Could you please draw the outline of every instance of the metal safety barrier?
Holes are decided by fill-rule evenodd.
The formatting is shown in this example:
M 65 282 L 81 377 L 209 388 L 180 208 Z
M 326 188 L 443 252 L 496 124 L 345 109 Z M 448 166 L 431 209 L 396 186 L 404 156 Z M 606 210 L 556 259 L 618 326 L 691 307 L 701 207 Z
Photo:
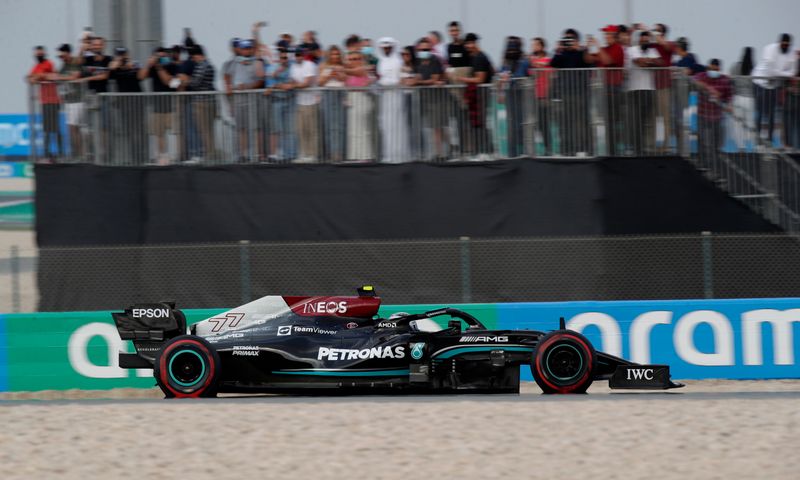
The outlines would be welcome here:
M 499 77 L 495 83 L 471 87 L 460 85 L 406 87 L 318 88 L 288 91 L 275 88 L 233 92 L 106 93 L 94 94 L 84 82 L 42 83 L 30 85 L 29 105 L 32 129 L 31 158 L 113 165 L 264 162 L 405 162 L 555 156 L 603 156 L 702 155 L 714 162 L 710 150 L 733 154 L 760 154 L 772 149 L 800 151 L 800 79 L 732 77 L 735 93 L 720 122 L 710 122 L 697 112 L 702 94 L 693 80 L 676 69 L 536 69 L 526 78 Z
M 800 232 L 800 167 L 797 162 L 800 155 L 800 78 L 781 79 L 752 77 L 732 77 L 732 97 L 725 102 L 696 82 L 690 84 L 687 117 L 691 118 L 686 127 L 688 148 L 685 156 L 721 188 L 788 232 Z
M 293 161 L 299 163 L 374 162 L 396 163 L 412 161 L 479 160 L 514 157 L 676 154 L 682 152 L 683 114 L 688 82 L 676 69 L 652 69 L 642 75 L 651 77 L 653 89 L 634 90 L 627 69 L 548 69 L 532 71 L 528 78 L 507 78 L 500 75 L 495 83 L 476 86 L 458 85 L 395 87 L 281 89 L 275 88 L 237 92 L 93 93 L 81 82 L 32 84 L 30 99 L 31 122 L 46 127 L 34 129 L 31 157 L 71 162 L 76 161 L 107 165 L 175 164 L 184 162 L 209 164 Z M 69 138 L 69 148 L 56 148 L 54 137 L 61 133 Z M 68 132 L 53 127 L 55 118 L 66 117 Z M 42 103 L 54 99 L 53 88 L 61 92 L 60 103 Z
M 495 83 L 477 86 L 451 85 L 418 87 L 314 88 L 299 90 L 265 89 L 239 92 L 109 93 L 93 94 L 82 82 L 31 84 L 32 159 L 65 162 L 88 162 L 100 165 L 141 165 L 266 163 L 440 162 L 525 157 L 564 157 L 681 155 L 694 163 L 721 188 L 790 233 L 800 230 L 800 167 L 792 156 L 800 155 L 800 77 L 779 78 L 731 77 L 732 95 L 724 100 L 678 69 L 545 69 L 532 69 L 528 77 L 512 78 L 499 74 Z

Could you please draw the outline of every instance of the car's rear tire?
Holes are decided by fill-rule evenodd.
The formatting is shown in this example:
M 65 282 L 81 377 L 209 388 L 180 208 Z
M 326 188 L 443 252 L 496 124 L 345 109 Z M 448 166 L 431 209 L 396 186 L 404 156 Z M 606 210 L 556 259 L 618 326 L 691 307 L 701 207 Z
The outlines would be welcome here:
M 168 398 L 186 398 L 215 397 L 220 376 L 220 359 L 215 349 L 203 338 L 191 335 L 181 335 L 170 340 L 164 344 L 156 360 L 154 368 L 154 375 L 158 385 Z
M 597 358 L 595 350 L 591 343 L 582 335 L 576 332 L 568 330 L 558 330 L 546 334 L 540 340 L 532 359 L 531 368 L 534 379 L 544 393 L 552 394 L 585 393 L 593 380 L 593 372 Z

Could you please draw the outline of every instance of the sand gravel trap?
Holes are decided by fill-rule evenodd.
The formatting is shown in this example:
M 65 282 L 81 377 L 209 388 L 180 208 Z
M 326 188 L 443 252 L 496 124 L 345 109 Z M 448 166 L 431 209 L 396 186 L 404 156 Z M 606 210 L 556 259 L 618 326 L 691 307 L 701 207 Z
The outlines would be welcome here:
M 800 381 L 748 382 L 693 382 L 679 394 L 608 394 L 607 387 L 593 387 L 593 394 L 566 398 L 539 395 L 534 385 L 526 385 L 520 396 L 372 397 L 283 397 L 231 398 L 205 401 L 99 400 L 47 402 L 17 401 L 0 402 L 0 479 L 62 478 L 335 478 L 339 479 L 410 478 L 588 478 L 796 478 L 800 467 Z M 94 394 L 101 397 L 127 396 L 130 390 Z M 719 392 L 782 392 L 772 394 Z

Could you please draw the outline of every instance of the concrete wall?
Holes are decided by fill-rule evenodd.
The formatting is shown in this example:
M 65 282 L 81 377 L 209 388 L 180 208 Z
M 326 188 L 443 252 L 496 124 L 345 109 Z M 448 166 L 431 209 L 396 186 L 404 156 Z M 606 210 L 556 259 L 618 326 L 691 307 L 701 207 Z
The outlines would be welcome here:
M 227 42 L 231 37 L 249 35 L 250 25 L 257 20 L 267 20 L 266 38 L 273 42 L 281 30 L 299 34 L 306 29 L 317 29 L 323 44 L 340 43 L 348 33 L 356 32 L 375 38 L 386 35 L 394 36 L 404 44 L 411 42 L 430 29 L 444 30 L 447 22 L 454 19 L 462 20 L 466 29 L 478 32 L 484 37 L 484 47 L 494 62 L 499 59 L 503 38 L 514 33 L 524 37 L 542 36 L 554 43 L 563 28 L 573 26 L 584 32 L 595 31 L 603 24 L 639 21 L 649 24 L 660 21 L 672 26 L 672 39 L 682 35 L 689 36 L 702 60 L 719 56 L 728 66 L 736 60 L 745 45 L 760 47 L 775 40 L 779 32 L 799 33 L 796 19 L 800 17 L 800 3 L 796 0 L 703 0 L 672 0 L 668 2 L 653 0 L 575 0 L 568 2 L 557 0 L 406 0 L 402 1 L 368 0 L 306 0 L 300 3 L 257 0 L 237 0 L 231 3 L 212 0 L 164 0 L 164 42 L 172 43 L 180 41 L 182 27 L 192 26 L 198 40 L 207 47 L 213 61 L 218 67 L 228 57 Z M 31 46 L 44 43 L 52 52 L 63 41 L 76 42 L 83 27 L 91 23 L 91 1 L 84 0 L 0 0 L 0 56 L 9 70 L 0 79 L 0 113 L 22 113 L 26 111 L 25 88 L 22 78 L 32 64 Z

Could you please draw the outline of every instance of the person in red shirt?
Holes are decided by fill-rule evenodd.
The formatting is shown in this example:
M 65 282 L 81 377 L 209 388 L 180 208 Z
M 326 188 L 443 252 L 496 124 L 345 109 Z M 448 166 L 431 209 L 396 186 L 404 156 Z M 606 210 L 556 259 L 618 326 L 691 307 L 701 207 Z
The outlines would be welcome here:
M 545 39 L 537 37 L 532 40 L 532 53 L 529 59 L 529 76 L 533 78 L 535 82 L 535 89 L 537 120 L 537 128 L 543 140 L 545 149 L 544 154 L 546 157 L 552 155 L 552 144 L 550 120 L 550 90 L 551 78 L 553 74 L 553 69 L 550 65 L 551 58 L 547 55 Z
M 59 127 L 59 118 L 61 102 L 58 94 L 57 85 L 54 81 L 57 74 L 51 61 L 47 59 L 45 48 L 37 45 L 34 49 L 34 55 L 36 63 L 27 77 L 28 82 L 33 86 L 34 95 L 38 95 L 43 123 L 44 137 L 44 155 L 52 160 L 55 155 L 50 153 L 53 137 L 56 139 L 58 155 L 63 155 L 63 144 L 62 137 Z
M 657 116 L 662 118 L 664 129 L 664 143 L 662 144 L 661 151 L 666 152 L 670 145 L 673 127 L 673 121 L 672 80 L 672 72 L 669 68 L 665 68 L 655 73 L 655 81 L 657 101 Z M 659 23 L 653 28 L 654 36 L 656 41 L 655 48 L 661 58 L 664 66 L 669 67 L 672 63 L 672 58 L 675 51 L 675 43 L 667 40 L 668 28 L 665 24 Z
M 724 112 L 730 110 L 730 103 L 733 96 L 733 85 L 730 78 L 721 73 L 721 62 L 717 59 L 711 59 L 706 71 L 693 76 L 694 84 L 699 93 L 698 112 L 698 136 L 700 163 L 706 165 L 715 160 L 723 144 L 724 134 L 723 128 Z
M 625 77 L 625 52 L 619 41 L 619 29 L 617 25 L 608 25 L 600 30 L 604 33 L 606 45 L 598 50 L 596 39 L 591 39 L 590 48 L 595 51 L 594 56 L 594 64 L 607 69 L 604 73 L 604 82 L 606 113 L 606 135 L 607 151 L 610 156 L 615 156 L 624 150 L 624 126 L 623 122 L 625 109 L 623 88 Z

